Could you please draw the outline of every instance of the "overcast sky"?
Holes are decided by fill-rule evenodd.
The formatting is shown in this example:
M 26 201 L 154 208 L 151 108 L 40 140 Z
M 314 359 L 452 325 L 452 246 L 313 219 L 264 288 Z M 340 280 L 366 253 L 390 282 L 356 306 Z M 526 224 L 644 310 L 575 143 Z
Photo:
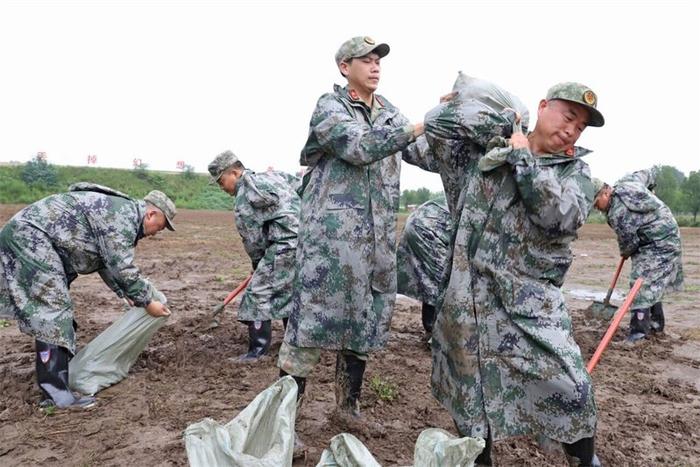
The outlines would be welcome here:
M 155 169 L 174 170 L 179 159 L 202 172 L 217 153 L 230 148 L 254 171 L 269 167 L 297 172 L 299 152 L 306 139 L 309 119 L 318 97 L 343 81 L 334 63 L 334 53 L 346 38 L 364 34 L 391 45 L 391 53 L 383 60 L 380 92 L 416 122 L 450 89 L 458 71 L 495 82 L 515 94 L 533 111 L 550 85 L 560 81 L 581 81 L 596 91 L 607 125 L 586 130 L 578 143 L 595 151 L 587 159 L 595 176 L 611 181 L 630 171 L 660 163 L 674 165 L 686 173 L 700 169 L 697 135 L 700 128 L 700 9 L 697 2 L 414 2 L 176 2 L 172 1 L 0 2 L 0 161 L 27 161 L 40 150 L 46 152 L 50 163 L 86 166 L 88 154 L 97 155 L 97 166 L 130 168 L 137 157 Z M 404 164 L 401 187 L 441 189 L 439 178 Z

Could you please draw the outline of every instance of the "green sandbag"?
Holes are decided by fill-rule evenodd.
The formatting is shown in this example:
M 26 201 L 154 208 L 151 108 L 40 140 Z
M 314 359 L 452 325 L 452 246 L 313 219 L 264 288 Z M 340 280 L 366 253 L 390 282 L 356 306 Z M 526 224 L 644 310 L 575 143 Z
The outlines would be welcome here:
M 155 332 L 165 324 L 167 317 L 156 318 L 149 315 L 144 308 L 132 307 L 110 326 L 81 349 L 69 363 L 69 384 L 72 389 L 81 393 L 93 395 L 103 389 L 117 383 L 126 377 L 131 367 L 148 343 Z M 164 304 L 166 298 L 159 292 L 154 292 L 154 298 Z
M 342 433 L 333 437 L 330 443 L 330 447 L 324 450 L 320 460 L 316 467 L 382 467 L 372 455 L 362 442 L 352 435 L 347 433 Z
M 294 429 L 296 410 L 297 384 L 291 376 L 285 376 L 262 392 L 242 411 L 231 421 L 222 425 L 209 418 L 188 426 L 184 432 L 185 445 L 190 466 L 195 467 L 208 467 L 212 466 L 223 467 L 283 467 L 292 465 L 294 442 Z
M 466 467 L 472 467 L 477 457 L 485 447 L 485 440 L 481 438 L 469 438 L 471 437 L 458 438 L 444 430 L 436 428 L 431 428 L 422 431 L 416 442 L 414 453 L 414 467 L 439 467 L 443 466 Z
M 485 441 L 480 438 L 458 438 L 443 429 L 431 428 L 422 431 L 417 439 L 414 450 L 414 467 L 470 467 L 474 466 L 474 462 L 485 446 Z M 315 467 L 380 467 L 380 465 L 360 440 L 348 433 L 342 433 L 332 438 L 329 447 L 323 451 L 320 461 Z

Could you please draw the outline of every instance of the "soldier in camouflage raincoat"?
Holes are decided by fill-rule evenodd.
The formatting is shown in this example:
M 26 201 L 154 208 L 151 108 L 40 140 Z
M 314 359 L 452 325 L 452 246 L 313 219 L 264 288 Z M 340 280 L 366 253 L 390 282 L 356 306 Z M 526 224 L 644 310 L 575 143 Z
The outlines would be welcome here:
M 408 216 L 397 249 L 397 292 L 413 298 L 422 302 L 422 324 L 429 336 L 432 332 L 432 328 L 435 315 L 435 306 L 438 300 L 439 290 L 444 272 L 451 232 L 451 220 L 446 201 L 444 197 L 428 201 L 417 208 Z
M 336 369 L 336 403 L 356 416 L 359 412 L 359 395 L 368 353 L 384 348 L 387 342 L 396 291 L 396 214 L 399 203 L 399 180 L 401 159 L 420 166 L 427 150 L 422 124 L 413 125 L 385 98 L 374 93 L 379 81 L 380 61 L 389 51 L 388 44 L 376 44 L 370 37 L 357 37 L 344 42 L 336 55 L 336 63 L 349 84 L 346 88 L 335 85 L 333 92 L 323 95 L 318 101 L 311 119 L 308 139 L 301 153 L 300 164 L 309 167 L 302 181 L 299 241 L 293 303 L 284 343 L 280 351 L 279 363 L 282 373 L 294 375 L 302 393 L 305 380 L 320 357 L 320 348 L 339 351 Z
M 291 306 L 292 287 L 294 278 L 299 214 L 299 198 L 296 192 L 300 179 L 282 172 L 272 171 L 257 173 L 247 169 L 230 150 L 217 156 L 208 166 L 213 181 L 218 182 L 222 189 L 235 197 L 234 212 L 234 222 L 252 263 L 253 276 L 245 291 L 238 310 L 238 320 L 247 325 L 249 332 L 249 348 L 247 353 L 241 356 L 241 360 L 254 360 L 267 353 L 271 342 L 271 319 L 282 319 L 285 327 Z
M 509 136 L 518 117 L 512 112 L 481 114 L 477 125 L 468 129 L 450 125 L 460 97 L 435 109 L 426 116 L 426 135 L 443 172 L 452 172 L 451 178 L 463 181 L 463 185 L 445 185 L 447 199 L 457 199 L 448 281 L 433 329 L 432 393 L 449 411 L 462 435 L 487 438 L 487 447 L 476 462 L 489 465 L 491 441 L 513 436 L 537 434 L 562 442 L 572 462 L 597 466 L 593 443 L 596 419 L 592 384 L 573 336 L 570 319 L 560 287 L 572 260 L 569 244 L 575 239 L 592 206 L 594 190 L 587 164 L 581 159 L 590 151 L 573 145 L 586 126 L 603 126 L 603 117 L 595 108 L 597 98 L 589 88 L 576 83 L 562 83 L 551 88 L 539 105 L 537 126 L 527 137 L 518 131 Z M 469 135 L 491 139 L 488 150 Z
M 62 407 L 91 404 L 95 399 L 75 397 L 68 388 L 68 361 L 76 350 L 73 305 L 69 292 L 70 283 L 80 274 L 99 272 L 109 287 L 138 306 L 143 307 L 153 316 L 164 316 L 170 313 L 163 303 L 151 300 L 155 290 L 134 265 L 134 249 L 139 239 L 155 234 L 164 228 L 174 230 L 172 219 L 176 213 L 174 204 L 161 192 L 153 191 L 142 200 L 136 200 L 109 188 L 86 183 L 72 185 L 68 193 L 52 195 L 30 205 L 17 213 L 0 231 L 0 316 L 18 319 L 20 331 L 36 337 L 37 357 L 37 378 L 45 403 Z
M 630 286 L 641 276 L 644 282 L 632 305 L 629 339 L 630 343 L 643 338 L 651 332 L 663 332 L 665 321 L 662 305 L 662 299 L 666 291 L 681 290 L 683 282 L 682 260 L 681 256 L 682 248 L 678 225 L 670 209 L 650 190 L 654 189 L 658 168 L 635 172 L 620 179 L 612 188 L 604 184 L 596 198 L 596 207 L 606 214 L 608 224 L 616 232 L 621 256 L 632 259 L 632 268 L 630 278 Z

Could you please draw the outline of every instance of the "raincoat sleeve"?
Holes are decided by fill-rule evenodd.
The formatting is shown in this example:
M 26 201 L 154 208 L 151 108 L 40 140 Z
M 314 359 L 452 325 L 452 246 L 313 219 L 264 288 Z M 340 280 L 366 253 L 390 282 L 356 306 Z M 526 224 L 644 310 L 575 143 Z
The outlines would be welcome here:
M 592 206 L 594 190 L 588 166 L 579 160 L 572 173 L 559 178 L 555 169 L 537 163 L 530 151 L 526 149 L 513 150 L 508 159 L 514 165 L 514 176 L 522 199 L 530 220 L 542 229 L 545 234 L 554 237 L 559 237 L 563 235 L 573 235 L 584 223 Z
M 96 233 L 99 247 L 107 271 L 117 285 L 137 307 L 145 307 L 151 302 L 152 290 L 151 286 L 142 276 L 139 270 L 134 263 L 134 239 L 130 236 L 125 235 L 117 229 L 109 228 Z
M 619 200 L 615 200 L 616 202 L 612 204 L 607 214 L 609 226 L 615 231 L 621 256 L 628 258 L 634 254 L 638 249 L 640 245 L 640 239 L 638 235 L 639 224 L 642 216 L 629 210 L 624 203 Z
M 332 95 L 328 94 L 321 97 L 312 117 L 308 139 L 302 157 L 302 163 L 308 159 L 313 159 L 310 154 L 320 151 L 341 159 L 350 164 L 359 166 L 367 165 L 387 157 L 405 149 L 414 141 L 413 130 L 413 125 L 406 125 L 402 127 L 382 126 L 371 127 L 367 124 L 356 120 L 341 101 Z
M 104 268 L 97 271 L 100 276 L 107 286 L 114 292 L 115 292 L 118 297 L 123 298 L 126 296 L 109 272 L 106 268 Z
M 264 256 L 268 243 L 265 226 L 268 213 L 272 212 L 279 205 L 279 197 L 273 190 L 266 186 L 258 186 L 246 178 L 242 196 L 237 196 L 235 212 L 236 226 L 240 235 L 245 249 L 251 260 L 253 269 L 256 269 L 259 262 Z
M 259 216 L 253 216 L 248 218 L 243 222 L 237 222 L 237 228 L 242 240 L 245 249 L 251 260 L 253 269 L 256 269 L 258 264 L 263 257 L 265 253 L 267 242 L 263 232 L 264 226 L 264 219 Z

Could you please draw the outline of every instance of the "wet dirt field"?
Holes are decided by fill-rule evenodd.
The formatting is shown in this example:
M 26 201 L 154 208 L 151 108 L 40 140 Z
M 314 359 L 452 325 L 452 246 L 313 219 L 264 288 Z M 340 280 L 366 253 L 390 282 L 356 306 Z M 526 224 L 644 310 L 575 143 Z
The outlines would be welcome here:
M 209 312 L 250 272 L 250 264 L 234 227 L 231 213 L 181 210 L 177 217 L 177 233 L 165 232 L 139 243 L 136 258 L 138 266 L 168 298 L 173 316 L 154 337 L 125 380 L 97 394 L 98 406 L 86 411 L 59 411 L 48 417 L 38 410 L 39 391 L 35 384 L 33 339 L 19 332 L 14 322 L 0 330 L 0 465 L 141 466 L 187 465 L 182 432 L 186 426 L 207 416 L 225 424 L 278 377 L 274 361 L 283 335 L 281 322 L 274 322 L 272 355 L 255 364 L 240 364 L 234 360 L 247 348 L 247 329 L 235 320 L 235 303 L 225 309 L 219 328 L 207 329 Z M 665 298 L 667 333 L 630 347 L 622 343 L 627 329 L 627 318 L 593 373 L 599 417 L 597 451 L 604 465 L 700 465 L 700 229 L 682 229 L 686 291 Z M 423 339 L 419 303 L 406 298 L 398 299 L 388 348 L 369 359 L 361 401 L 365 425 L 348 428 L 330 416 L 334 407 L 334 354 L 326 353 L 308 382 L 305 402 L 298 416 L 297 431 L 308 447 L 306 458 L 294 461 L 297 466 L 314 466 L 334 435 L 347 430 L 360 438 L 382 465 L 411 465 L 416 437 L 424 428 L 439 427 L 455 433 L 450 418 L 430 395 L 430 353 Z M 619 257 L 615 239 L 607 225 L 586 225 L 572 248 L 576 256 L 564 289 L 584 289 L 605 293 Z M 86 344 L 120 315 L 123 305 L 96 276 L 81 276 L 72 284 L 80 346 Z M 496 465 L 567 465 L 562 453 L 542 451 L 532 439 L 512 439 L 495 444 Z M 608 323 L 582 314 L 590 302 L 566 295 L 574 320 L 576 338 L 587 360 L 604 333 Z M 376 376 L 397 386 L 399 394 L 393 402 L 382 401 L 368 384 Z M 22 206 L 0 206 L 0 226 Z M 625 266 L 617 289 L 627 290 L 629 267 Z

